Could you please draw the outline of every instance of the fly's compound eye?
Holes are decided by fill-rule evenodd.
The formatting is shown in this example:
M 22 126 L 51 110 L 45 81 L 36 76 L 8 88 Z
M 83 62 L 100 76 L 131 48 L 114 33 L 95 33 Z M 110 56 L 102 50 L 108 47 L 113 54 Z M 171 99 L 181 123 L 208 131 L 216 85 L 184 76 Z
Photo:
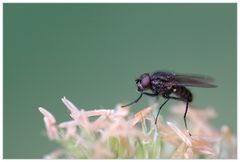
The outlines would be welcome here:
M 150 78 L 149 74 L 143 74 L 141 77 L 141 84 L 143 88 L 145 88 L 149 87 L 150 83 Z
M 138 88 L 138 91 L 143 91 L 147 89 L 148 87 L 149 89 L 150 83 L 150 77 L 148 73 L 146 73 L 142 74 L 139 78 L 140 79 L 136 79 L 136 83 Z

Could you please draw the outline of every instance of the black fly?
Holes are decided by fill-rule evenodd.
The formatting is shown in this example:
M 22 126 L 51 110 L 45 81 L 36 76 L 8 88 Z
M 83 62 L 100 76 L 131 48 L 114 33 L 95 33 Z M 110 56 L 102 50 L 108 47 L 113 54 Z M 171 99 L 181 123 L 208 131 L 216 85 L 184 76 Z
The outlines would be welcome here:
M 146 73 L 142 74 L 139 78 L 135 80 L 136 82 L 138 92 L 140 92 L 140 96 L 137 99 L 130 103 L 126 105 L 122 106 L 123 107 L 129 106 L 139 101 L 143 95 L 152 96 L 162 96 L 166 99 L 164 103 L 161 105 L 159 109 L 155 120 L 155 124 L 157 123 L 157 119 L 161 109 L 167 102 L 171 99 L 182 101 L 186 103 L 186 107 L 184 115 L 184 123 L 187 130 L 188 132 L 188 129 L 186 121 L 186 117 L 188 109 L 188 103 L 193 101 L 193 96 L 189 89 L 185 88 L 187 86 L 209 88 L 217 87 L 213 83 L 213 78 L 198 75 L 194 75 L 178 74 L 170 72 L 165 72 L 159 71 L 152 74 Z M 146 90 L 149 90 L 153 93 L 146 92 Z M 174 96 L 170 95 L 173 94 Z

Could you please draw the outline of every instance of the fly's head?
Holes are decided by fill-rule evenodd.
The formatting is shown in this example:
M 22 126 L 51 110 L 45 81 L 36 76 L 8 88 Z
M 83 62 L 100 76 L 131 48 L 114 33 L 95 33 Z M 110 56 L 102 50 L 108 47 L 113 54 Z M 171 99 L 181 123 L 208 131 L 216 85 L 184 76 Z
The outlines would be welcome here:
M 136 89 L 140 92 L 141 92 L 150 88 L 151 81 L 150 76 L 148 73 L 143 73 L 145 74 L 140 75 L 140 77 L 134 81 L 136 81 L 136 84 L 138 89 Z

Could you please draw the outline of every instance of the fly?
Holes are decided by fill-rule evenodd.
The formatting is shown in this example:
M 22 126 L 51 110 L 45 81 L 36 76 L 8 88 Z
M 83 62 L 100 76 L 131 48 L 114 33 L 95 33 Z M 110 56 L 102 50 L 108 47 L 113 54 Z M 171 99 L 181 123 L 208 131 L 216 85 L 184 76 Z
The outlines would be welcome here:
M 180 74 L 169 72 L 157 71 L 152 74 L 148 73 L 141 74 L 139 78 L 135 80 L 137 87 L 137 91 L 140 92 L 140 95 L 137 99 L 130 103 L 126 105 L 122 106 L 123 107 L 129 106 L 133 104 L 138 102 L 142 97 L 144 95 L 150 96 L 152 97 L 161 96 L 166 99 L 162 105 L 160 106 L 155 120 L 155 124 L 157 123 L 157 119 L 162 108 L 169 100 L 170 99 L 172 99 L 185 102 L 186 103 L 186 107 L 184 115 L 184 122 L 186 130 L 189 132 L 186 120 L 186 117 L 188 109 L 188 104 L 193 101 L 193 95 L 191 91 L 187 88 L 188 86 L 193 87 L 211 88 L 218 87 L 214 84 L 214 80 L 212 78 L 200 75 L 196 75 Z M 146 92 L 146 91 L 150 91 L 151 92 Z

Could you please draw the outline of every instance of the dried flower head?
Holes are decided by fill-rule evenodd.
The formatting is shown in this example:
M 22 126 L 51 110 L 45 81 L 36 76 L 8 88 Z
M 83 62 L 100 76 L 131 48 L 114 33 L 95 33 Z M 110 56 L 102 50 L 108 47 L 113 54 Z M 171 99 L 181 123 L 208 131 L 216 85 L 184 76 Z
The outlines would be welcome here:
M 203 158 L 236 158 L 236 136 L 233 134 L 228 126 L 223 126 L 221 130 L 216 129 L 208 123 L 208 118 L 215 118 L 217 114 L 213 109 L 206 109 L 202 110 L 189 108 L 188 118 L 195 127 L 191 129 L 191 137 L 182 125 L 178 125 L 171 122 L 164 122 L 164 118 L 160 116 L 157 124 L 154 123 L 155 119 L 152 113 L 156 107 L 154 104 L 146 108 L 142 109 L 134 115 L 129 114 L 129 107 L 122 108 L 118 104 L 115 109 L 107 109 L 89 110 L 79 109 L 65 97 L 61 99 L 66 106 L 70 113 L 72 120 L 63 122 L 56 126 L 56 121 L 53 115 L 45 109 L 40 107 L 39 110 L 44 116 L 44 120 L 49 139 L 56 140 L 62 147 L 45 156 L 46 159 L 64 158 L 92 158 L 96 159 L 109 158 L 128 158 L 147 159 L 170 158 L 184 159 Z M 173 116 L 176 120 L 181 113 L 185 106 L 179 105 L 172 108 Z

